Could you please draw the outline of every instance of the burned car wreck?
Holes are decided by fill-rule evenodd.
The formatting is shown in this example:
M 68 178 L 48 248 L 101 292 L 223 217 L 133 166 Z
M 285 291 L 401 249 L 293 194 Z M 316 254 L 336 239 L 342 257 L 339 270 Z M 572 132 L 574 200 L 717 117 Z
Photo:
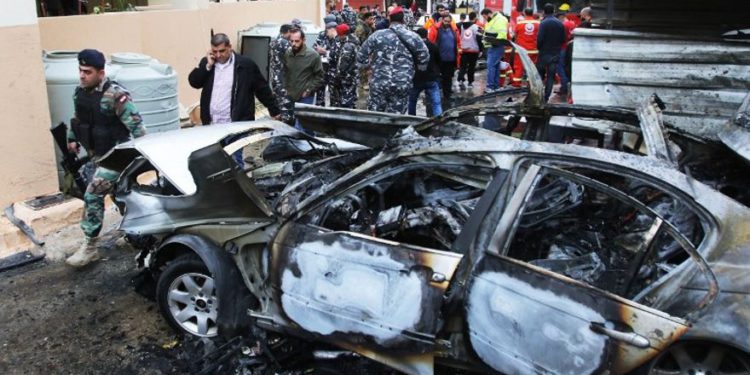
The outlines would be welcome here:
M 668 142 L 644 126 L 651 118 L 646 112 L 569 106 L 533 106 L 534 88 L 530 92 L 513 91 L 487 97 L 495 106 L 465 106 L 433 120 L 352 110 L 299 107 L 299 115 L 308 126 L 336 139 L 313 138 L 275 121 L 261 121 L 183 130 L 174 135 L 152 135 L 118 146 L 101 164 L 121 172 L 115 199 L 124 216 L 120 227 L 143 250 L 140 260 L 157 281 L 157 302 L 166 320 L 179 331 L 202 337 L 278 334 L 334 345 L 407 373 L 428 374 L 439 368 L 457 368 L 475 372 L 584 374 L 641 372 L 653 374 L 710 371 L 717 373 L 747 373 L 750 369 L 750 271 L 749 210 L 745 205 L 680 170 Z M 525 138 L 537 140 L 555 114 L 572 116 L 596 118 L 613 129 L 642 133 L 650 156 L 583 146 L 521 140 L 467 124 L 469 118 L 495 114 L 510 127 L 517 117 L 526 117 Z M 256 150 L 248 168 L 239 170 L 229 155 L 240 148 Z M 249 136 L 224 146 L 221 141 L 241 132 Z

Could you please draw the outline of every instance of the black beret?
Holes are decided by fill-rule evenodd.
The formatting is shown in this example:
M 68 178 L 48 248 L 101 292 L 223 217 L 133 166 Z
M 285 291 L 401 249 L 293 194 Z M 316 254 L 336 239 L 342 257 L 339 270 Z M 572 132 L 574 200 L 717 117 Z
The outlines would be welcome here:
M 93 49 L 85 49 L 79 52 L 78 57 L 79 65 L 84 66 L 89 66 L 93 67 L 97 69 L 103 69 L 106 61 L 104 55 L 100 51 Z

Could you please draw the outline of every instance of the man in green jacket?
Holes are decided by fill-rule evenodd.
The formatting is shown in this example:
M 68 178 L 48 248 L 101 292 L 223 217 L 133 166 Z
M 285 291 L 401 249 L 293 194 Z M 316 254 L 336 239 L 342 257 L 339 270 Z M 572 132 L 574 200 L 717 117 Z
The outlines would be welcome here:
M 310 48 L 306 46 L 304 33 L 301 29 L 296 29 L 291 32 L 290 39 L 291 47 L 286 52 L 284 56 L 284 84 L 287 91 L 287 94 L 292 101 L 307 104 L 313 104 L 315 101 L 315 92 L 322 86 L 324 77 L 324 72 L 320 55 Z M 306 132 L 301 126 L 298 120 L 295 120 L 295 127 Z

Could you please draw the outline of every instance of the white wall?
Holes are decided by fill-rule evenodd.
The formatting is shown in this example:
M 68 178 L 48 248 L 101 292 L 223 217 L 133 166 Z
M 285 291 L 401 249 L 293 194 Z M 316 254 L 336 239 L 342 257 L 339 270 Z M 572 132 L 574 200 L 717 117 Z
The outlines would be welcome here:
M 10 26 L 29 25 L 37 23 L 36 4 L 34 0 L 2 0 L 0 3 L 0 27 Z

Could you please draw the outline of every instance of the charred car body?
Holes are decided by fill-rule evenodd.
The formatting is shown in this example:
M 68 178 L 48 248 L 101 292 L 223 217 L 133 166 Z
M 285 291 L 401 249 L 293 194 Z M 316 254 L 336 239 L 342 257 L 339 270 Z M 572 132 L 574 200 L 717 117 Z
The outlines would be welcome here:
M 641 129 L 657 158 L 589 147 L 520 140 L 454 121 L 460 117 L 495 115 L 512 123 L 515 116 L 526 116 L 527 132 L 540 131 L 552 115 L 565 113 L 615 123 L 627 131 L 649 121 L 646 105 L 643 113 L 587 107 L 537 107 L 521 92 L 493 96 L 495 109 L 457 110 L 435 120 L 344 110 L 300 108 L 299 115 L 315 130 L 335 135 L 339 141 L 314 139 L 272 120 L 186 130 L 172 136 L 148 136 L 117 147 L 101 164 L 122 172 L 115 199 L 124 213 L 121 230 L 145 238 L 141 260 L 158 280 L 157 299 L 162 313 L 174 328 L 199 336 L 250 334 L 268 331 L 334 344 L 408 373 L 432 373 L 436 364 L 485 372 L 582 374 L 639 370 L 656 374 L 685 371 L 750 372 L 746 353 L 750 352 L 749 239 L 750 209 L 677 169 L 666 142 L 654 142 L 651 130 Z M 238 170 L 229 155 L 240 147 L 264 142 L 260 160 L 247 171 Z M 250 136 L 224 147 L 221 141 L 240 132 Z M 142 184 L 139 177 L 153 171 L 158 175 L 154 183 Z

